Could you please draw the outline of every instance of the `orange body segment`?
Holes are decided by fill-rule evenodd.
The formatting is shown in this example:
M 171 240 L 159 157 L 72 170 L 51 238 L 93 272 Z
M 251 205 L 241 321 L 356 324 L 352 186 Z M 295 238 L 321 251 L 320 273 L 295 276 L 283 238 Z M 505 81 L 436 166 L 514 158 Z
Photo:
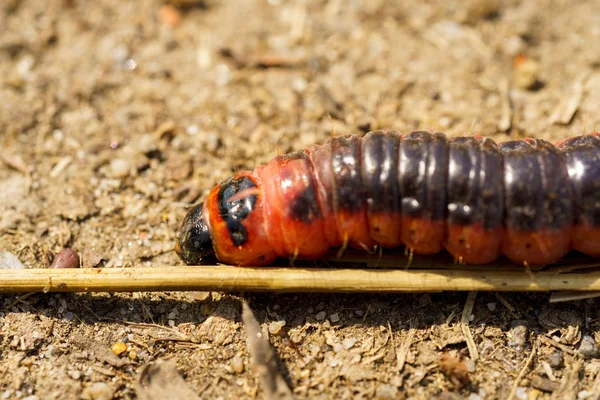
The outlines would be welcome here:
M 468 264 L 484 264 L 495 260 L 499 256 L 502 237 L 502 228 L 498 228 L 489 230 L 485 229 L 481 223 L 466 226 L 462 225 L 448 224 L 447 231 L 447 238 L 445 244 L 446 249 L 452 254 L 457 261 Z
M 571 232 L 572 228 L 570 226 L 555 230 L 543 229 L 538 231 L 532 232 L 517 231 L 506 227 L 502 240 L 501 250 L 504 255 L 515 263 L 534 265 L 544 265 L 554 263 L 564 256 L 570 250 Z
M 417 254 L 421 254 L 425 255 L 438 253 L 444 249 L 443 245 L 446 235 L 446 225 L 444 220 L 437 221 L 426 218 L 415 218 L 404 216 L 402 223 L 402 240 L 406 247 L 413 250 Z
M 600 257 L 600 227 L 594 227 L 589 225 L 585 225 L 577 225 L 573 228 L 572 237 L 572 242 L 573 248 L 586 254 L 592 257 Z

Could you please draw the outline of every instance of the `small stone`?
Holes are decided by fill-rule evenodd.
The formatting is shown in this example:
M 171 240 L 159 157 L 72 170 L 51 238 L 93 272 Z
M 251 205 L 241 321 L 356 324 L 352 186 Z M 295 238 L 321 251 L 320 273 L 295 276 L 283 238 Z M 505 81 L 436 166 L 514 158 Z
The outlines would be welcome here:
M 284 320 L 280 321 L 274 321 L 268 324 L 268 330 L 270 334 L 275 335 L 279 334 L 284 326 L 285 326 L 287 321 Z
M 332 323 L 336 323 L 340 321 L 340 318 L 338 313 L 335 313 L 330 316 L 330 320 Z
M 155 139 L 152 134 L 144 134 L 139 137 L 134 143 L 135 147 L 137 151 L 143 154 L 148 154 L 153 152 L 157 150 L 157 144 Z
M 593 337 L 590 335 L 584 335 L 581 341 L 579 349 L 579 353 L 588 358 L 597 358 L 600 356 L 600 352 Z
M 73 250 L 69 248 L 65 248 L 59 252 L 55 258 L 49 268 L 78 268 L 80 265 L 80 259 L 77 253 Z
M 132 360 L 136 360 L 138 357 L 137 352 L 132 350 L 128 352 L 128 357 Z
M 563 352 L 558 350 L 548 355 L 547 360 L 550 366 L 556 368 L 562 367 L 564 364 L 564 357 Z
M 76 370 L 68 373 L 68 374 L 71 378 L 75 380 L 79 380 L 81 377 L 81 372 Z
M 487 308 L 490 310 L 488 311 L 494 312 L 496 309 L 496 303 L 494 302 L 490 302 L 492 303 L 487 303 Z
M 128 160 L 119 158 L 111 159 L 110 166 L 110 171 L 113 176 L 119 178 L 123 178 L 129 175 L 130 170 L 131 166 Z
M 232 358 L 231 362 L 231 366 L 234 371 L 239 374 L 243 372 L 244 368 L 244 363 L 242 358 L 240 355 L 236 355 Z
M 470 373 L 474 373 L 476 370 L 476 365 L 474 361 L 471 358 L 467 357 L 464 361 L 468 372 Z
M 112 352 L 116 355 L 118 356 L 125 352 L 127 350 L 127 346 L 126 344 L 121 342 L 116 342 L 118 343 L 113 344 L 111 348 Z
M 180 24 L 182 16 L 180 11 L 175 7 L 169 4 L 167 4 L 162 6 L 159 10 L 159 17 L 162 23 L 171 26 L 176 26 Z
M 518 386 L 515 392 L 515 398 L 522 400 L 527 400 L 527 391 L 525 387 L 522 387 Z
M 326 317 L 326 312 L 324 311 L 319 311 L 315 316 L 316 320 L 319 321 L 323 321 Z
M 114 391 L 108 384 L 101 382 L 96 382 L 87 387 L 83 390 L 81 395 L 81 399 L 86 400 L 108 400 L 112 399 Z
M 529 59 L 524 59 L 518 58 L 515 63 L 515 67 L 513 75 L 513 80 L 515 86 L 521 89 L 533 89 L 539 82 L 539 75 L 540 67 L 539 63 L 533 60 Z
M 73 312 L 69 311 L 64 314 L 64 320 L 68 322 L 72 321 L 74 319 L 74 315 Z
M 25 266 L 21 262 L 15 255 L 10 252 L 6 251 L 2 251 L 0 254 L 0 269 L 25 269 Z
M 398 398 L 398 392 L 397 388 L 391 385 L 385 384 L 383 384 L 376 389 L 376 398 L 381 400 L 394 399 Z
M 347 338 L 343 340 L 342 343 L 344 349 L 347 350 L 351 348 L 356 344 L 357 340 L 356 338 Z
M 527 322 L 523 320 L 515 320 L 511 322 L 511 328 L 508 333 L 509 339 L 508 345 L 512 347 L 517 347 L 522 346 L 526 343 L 528 331 L 527 326 Z
M 325 304 L 324 302 L 320 302 L 320 304 L 319 302 L 315 308 L 316 311 L 321 311 L 325 308 Z

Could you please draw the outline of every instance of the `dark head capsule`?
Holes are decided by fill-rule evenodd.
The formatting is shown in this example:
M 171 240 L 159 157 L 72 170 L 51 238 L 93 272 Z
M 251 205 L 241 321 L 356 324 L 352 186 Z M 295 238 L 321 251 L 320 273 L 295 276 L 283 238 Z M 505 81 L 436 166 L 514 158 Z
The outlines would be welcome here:
M 213 259 L 214 255 L 212 240 L 206 223 L 202 215 L 203 203 L 200 203 L 189 211 L 183 222 L 179 238 L 176 243 L 175 249 L 180 258 L 188 265 L 196 265 L 209 262 Z

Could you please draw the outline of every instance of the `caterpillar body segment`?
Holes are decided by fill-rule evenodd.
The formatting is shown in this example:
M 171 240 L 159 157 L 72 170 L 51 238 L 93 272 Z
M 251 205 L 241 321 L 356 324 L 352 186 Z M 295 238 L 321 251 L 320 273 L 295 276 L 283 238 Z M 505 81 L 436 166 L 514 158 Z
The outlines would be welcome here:
M 435 254 L 446 248 L 459 263 L 487 264 L 502 255 L 519 264 L 540 265 L 556 262 L 572 248 L 594 257 L 600 257 L 600 133 L 593 133 L 564 140 L 556 146 L 542 139 L 513 140 L 497 144 L 491 139 L 474 136 L 447 138 L 444 134 L 418 131 L 402 135 L 393 131 L 372 131 L 361 137 L 354 135 L 332 137 L 323 144 L 278 157 L 252 171 L 243 171 L 213 188 L 203 203 L 190 210 L 183 223 L 176 250 L 187 264 L 205 263 L 213 254 L 221 262 L 239 265 L 266 265 L 281 257 L 317 258 L 333 247 L 373 250 L 376 246 L 392 248 L 402 245 L 416 254 Z

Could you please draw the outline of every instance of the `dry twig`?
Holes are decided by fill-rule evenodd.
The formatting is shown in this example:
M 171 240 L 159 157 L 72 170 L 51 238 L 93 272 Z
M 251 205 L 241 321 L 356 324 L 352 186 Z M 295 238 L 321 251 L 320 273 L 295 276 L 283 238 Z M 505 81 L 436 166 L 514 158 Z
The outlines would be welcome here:
M 531 352 L 523 367 L 520 371 L 517 377 L 514 382 L 507 400 L 512 400 L 515 395 L 520 382 L 528 369 L 531 363 L 536 352 L 538 341 L 537 343 L 537 339 L 533 344 Z
M 125 292 L 148 291 L 250 291 L 307 292 L 406 292 L 449 291 L 540 291 L 561 290 L 600 291 L 600 272 L 558 274 L 552 271 L 537 272 L 534 279 L 522 271 L 503 270 L 487 271 L 440 269 L 383 269 L 379 270 L 346 268 L 342 269 L 319 268 L 202 266 L 198 267 L 107 268 L 2 270 L 0 277 L 0 293 L 37 292 Z
M 243 306 L 242 318 L 246 328 L 248 348 L 255 368 L 258 374 L 267 399 L 292 399 L 295 397 L 280 372 L 276 360 L 275 355 L 268 340 L 264 336 L 259 324 L 249 306 L 244 301 Z
M 465 337 L 470 356 L 473 361 L 477 360 L 479 356 L 478 351 L 469 328 L 469 318 L 472 313 L 473 308 L 477 294 L 477 291 L 471 291 L 468 295 L 463 310 L 461 318 L 461 328 Z

